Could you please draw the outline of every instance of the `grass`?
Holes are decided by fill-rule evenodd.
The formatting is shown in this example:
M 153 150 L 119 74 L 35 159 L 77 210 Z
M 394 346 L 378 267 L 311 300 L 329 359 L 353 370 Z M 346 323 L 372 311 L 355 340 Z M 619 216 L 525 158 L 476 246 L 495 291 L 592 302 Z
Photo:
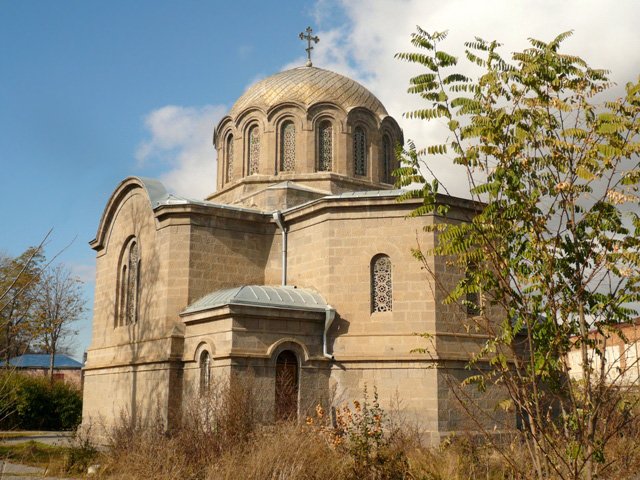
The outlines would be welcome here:
M 98 453 L 92 446 L 81 444 L 69 446 L 55 446 L 32 440 L 8 445 L 0 445 L 0 459 L 16 463 L 43 468 L 49 475 L 85 474 L 88 466 L 96 460 Z
M 0 445 L 0 458 L 17 463 L 44 468 L 50 470 L 57 466 L 62 466 L 64 462 L 64 458 L 68 453 L 69 447 L 54 446 L 32 440 L 26 442 L 7 445 Z

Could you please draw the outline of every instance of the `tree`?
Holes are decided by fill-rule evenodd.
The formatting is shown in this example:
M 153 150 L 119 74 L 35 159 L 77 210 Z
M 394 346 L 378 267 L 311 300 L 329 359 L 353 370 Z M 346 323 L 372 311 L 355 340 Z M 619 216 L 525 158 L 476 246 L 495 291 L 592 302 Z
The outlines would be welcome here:
M 559 52 L 562 43 L 572 32 L 563 33 L 548 43 L 530 38 L 531 47 L 506 59 L 499 54 L 500 44 L 478 38 L 466 44 L 464 60 L 481 72 L 476 79 L 460 72 L 459 59 L 439 48 L 447 33 L 430 33 L 418 28 L 410 42 L 420 51 L 396 54 L 399 58 L 427 68 L 425 72 L 411 79 L 409 91 L 427 101 L 428 107 L 410 112 L 406 116 L 429 121 L 444 121 L 450 133 L 446 141 L 418 151 L 412 143 L 402 153 L 402 165 L 396 173 L 400 185 L 409 189 L 403 198 L 423 198 L 423 202 L 413 215 L 433 214 L 445 218 L 449 209 L 438 194 L 439 180 L 428 181 L 422 172 L 426 161 L 451 155 L 454 163 L 467 169 L 471 197 L 479 202 L 477 215 L 465 222 L 437 222 L 428 229 L 437 233 L 438 243 L 428 254 L 444 255 L 463 273 L 455 287 L 447 291 L 447 302 L 469 306 L 469 298 L 480 295 L 480 316 L 473 317 L 488 339 L 470 365 L 487 362 L 468 380 L 483 388 L 490 384 L 501 385 L 508 393 L 512 407 L 525 420 L 521 437 L 529 452 L 537 478 L 592 478 L 611 475 L 619 458 L 608 458 L 608 444 L 637 420 L 635 397 L 607 383 L 605 349 L 595 338 L 610 339 L 636 317 L 640 293 L 640 218 L 637 213 L 639 180 L 640 82 L 626 84 L 624 98 L 604 102 L 610 86 L 606 71 L 593 69 L 581 58 Z M 568 352 L 579 349 L 584 376 L 581 382 L 569 381 Z M 497 321 L 486 321 L 489 312 L 503 312 Z M 599 357 L 599 371 L 595 370 L 591 355 Z M 428 252 L 415 251 L 420 260 Z
M 33 336 L 32 325 L 34 303 L 39 282 L 45 260 L 41 244 L 37 247 L 31 247 L 15 259 L 5 255 L 0 258 L 0 334 L 3 338 L 2 355 L 6 361 L 12 357 L 22 353 L 27 349 Z
M 36 341 L 42 350 L 50 355 L 49 370 L 49 377 L 52 382 L 55 358 L 61 347 L 61 342 L 78 333 L 71 328 L 73 323 L 80 319 L 85 310 L 85 300 L 81 291 L 82 282 L 71 275 L 69 269 L 60 264 L 44 272 L 40 281 L 37 291 L 37 297 L 34 308 L 34 317 L 37 336 Z

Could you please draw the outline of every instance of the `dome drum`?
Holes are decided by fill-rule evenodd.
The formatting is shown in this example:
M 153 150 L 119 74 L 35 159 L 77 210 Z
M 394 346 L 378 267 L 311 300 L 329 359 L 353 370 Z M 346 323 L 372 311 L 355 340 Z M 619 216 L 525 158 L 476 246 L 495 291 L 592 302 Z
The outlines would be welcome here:
M 260 81 L 248 89 L 233 106 L 229 114 L 220 121 L 214 133 L 214 144 L 218 153 L 217 192 L 209 198 L 218 201 L 237 199 L 256 189 L 287 180 L 293 180 L 307 186 L 333 193 L 342 188 L 325 182 L 326 178 L 341 178 L 341 184 L 347 181 L 353 189 L 390 189 L 393 182 L 390 173 L 396 166 L 395 157 L 392 153 L 396 145 L 403 142 L 402 131 L 377 98 L 359 83 L 333 72 L 313 67 L 302 67 L 279 73 Z M 325 173 L 333 173 L 338 175 L 326 177 Z M 235 189 L 239 190 L 232 194 L 225 193 Z M 313 174 L 323 177 L 314 180 Z

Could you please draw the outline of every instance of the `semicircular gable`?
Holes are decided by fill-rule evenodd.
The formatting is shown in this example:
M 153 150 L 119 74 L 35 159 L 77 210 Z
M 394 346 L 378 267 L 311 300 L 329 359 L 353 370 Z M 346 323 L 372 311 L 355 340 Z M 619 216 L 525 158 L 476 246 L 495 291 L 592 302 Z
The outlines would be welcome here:
M 249 107 L 238 114 L 235 118 L 234 122 L 238 130 L 243 130 L 247 123 L 256 120 L 260 122 L 264 130 L 265 127 L 267 114 L 264 109 L 256 107 Z
M 304 105 L 300 103 L 291 101 L 285 101 L 272 106 L 268 109 L 266 113 L 268 122 L 272 122 L 277 115 L 284 110 L 290 110 L 299 114 L 299 116 L 304 116 L 306 109 Z
M 321 101 L 313 103 L 309 106 L 307 110 L 310 117 L 315 117 L 324 113 L 328 111 L 334 111 L 340 113 L 344 116 L 348 115 L 347 114 L 346 110 L 340 105 L 336 103 L 328 101 Z
M 297 339 L 290 337 L 286 337 L 280 339 L 268 347 L 267 351 L 267 355 L 275 361 L 278 354 L 285 350 L 292 350 L 300 357 L 303 362 L 309 361 L 310 355 L 309 351 L 305 344 Z
M 386 116 L 381 122 L 380 126 L 381 130 L 388 130 L 391 132 L 395 142 L 400 143 L 402 146 L 404 143 L 403 132 L 401 128 L 394 118 L 390 116 Z
M 362 107 L 356 107 L 351 109 L 350 109 L 347 115 L 347 125 L 352 126 L 357 123 L 364 123 L 369 127 L 371 131 L 378 130 L 380 123 L 379 118 L 370 110 L 366 108 Z
M 217 148 L 219 148 L 218 141 L 220 134 L 233 119 L 228 115 L 226 115 L 219 121 L 216 127 L 214 127 L 213 136 L 213 145 Z
M 136 190 L 140 190 L 144 192 L 149 201 L 149 206 L 151 211 L 168 197 L 168 193 L 162 183 L 157 180 L 140 177 L 128 177 L 118 185 L 110 197 L 104 210 L 99 223 L 95 239 L 90 242 L 90 246 L 95 250 L 102 250 L 105 246 L 107 237 L 113 223 L 113 221 L 123 201 L 127 198 Z

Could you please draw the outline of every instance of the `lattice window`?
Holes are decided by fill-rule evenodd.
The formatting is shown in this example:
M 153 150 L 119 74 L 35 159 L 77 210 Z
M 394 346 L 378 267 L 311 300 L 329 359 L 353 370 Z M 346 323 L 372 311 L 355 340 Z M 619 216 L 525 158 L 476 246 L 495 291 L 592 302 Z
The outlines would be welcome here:
M 354 143 L 353 148 L 354 163 L 355 171 L 355 175 L 359 175 L 362 176 L 366 175 L 366 164 L 367 160 L 366 149 L 366 137 L 364 129 L 361 127 L 356 127 L 354 131 L 353 138 Z
M 474 316 L 481 314 L 482 301 L 481 292 L 474 281 L 474 277 L 477 273 L 477 266 L 473 263 L 468 263 L 465 273 L 465 283 L 467 291 L 466 291 L 464 304 L 467 315 Z
M 253 174 L 258 173 L 259 169 L 260 145 L 260 137 L 258 129 L 259 127 L 255 126 L 250 129 L 249 134 L 248 161 L 249 175 Z
M 332 124 L 328 121 L 323 121 L 320 125 L 318 131 L 318 171 L 332 171 Z
M 120 270 L 120 281 L 118 296 L 119 294 L 118 302 L 118 306 L 116 322 L 116 326 L 120 326 L 125 324 L 126 312 L 126 308 L 128 285 L 127 265 L 125 263 Z
M 382 181 L 386 183 L 393 183 L 392 174 L 391 176 L 392 168 L 392 159 L 393 151 L 390 139 L 388 135 L 383 135 L 383 162 Z
M 392 267 L 390 259 L 387 255 L 379 255 L 373 258 L 371 265 L 371 286 L 372 308 L 372 312 L 383 312 L 392 311 Z
M 128 279 L 127 300 L 127 310 L 126 323 L 131 324 L 137 321 L 138 294 L 139 268 L 139 258 L 138 245 L 135 241 L 131 243 L 129 251 Z
M 233 135 L 228 135 L 226 143 L 226 183 L 231 182 L 233 179 L 234 157 L 234 142 Z
M 209 352 L 205 350 L 201 353 L 200 358 L 199 366 L 200 370 L 199 375 L 199 388 L 201 396 L 205 394 L 209 391 L 210 386 L 211 374 L 211 358 Z
M 134 323 L 138 320 L 138 313 L 140 274 L 140 259 L 138 243 L 135 239 L 131 239 L 126 245 L 122 256 L 121 265 L 119 269 L 120 274 L 118 291 L 116 327 Z
M 294 171 L 295 167 L 295 126 L 292 121 L 287 121 L 282 125 L 280 139 L 280 171 Z

